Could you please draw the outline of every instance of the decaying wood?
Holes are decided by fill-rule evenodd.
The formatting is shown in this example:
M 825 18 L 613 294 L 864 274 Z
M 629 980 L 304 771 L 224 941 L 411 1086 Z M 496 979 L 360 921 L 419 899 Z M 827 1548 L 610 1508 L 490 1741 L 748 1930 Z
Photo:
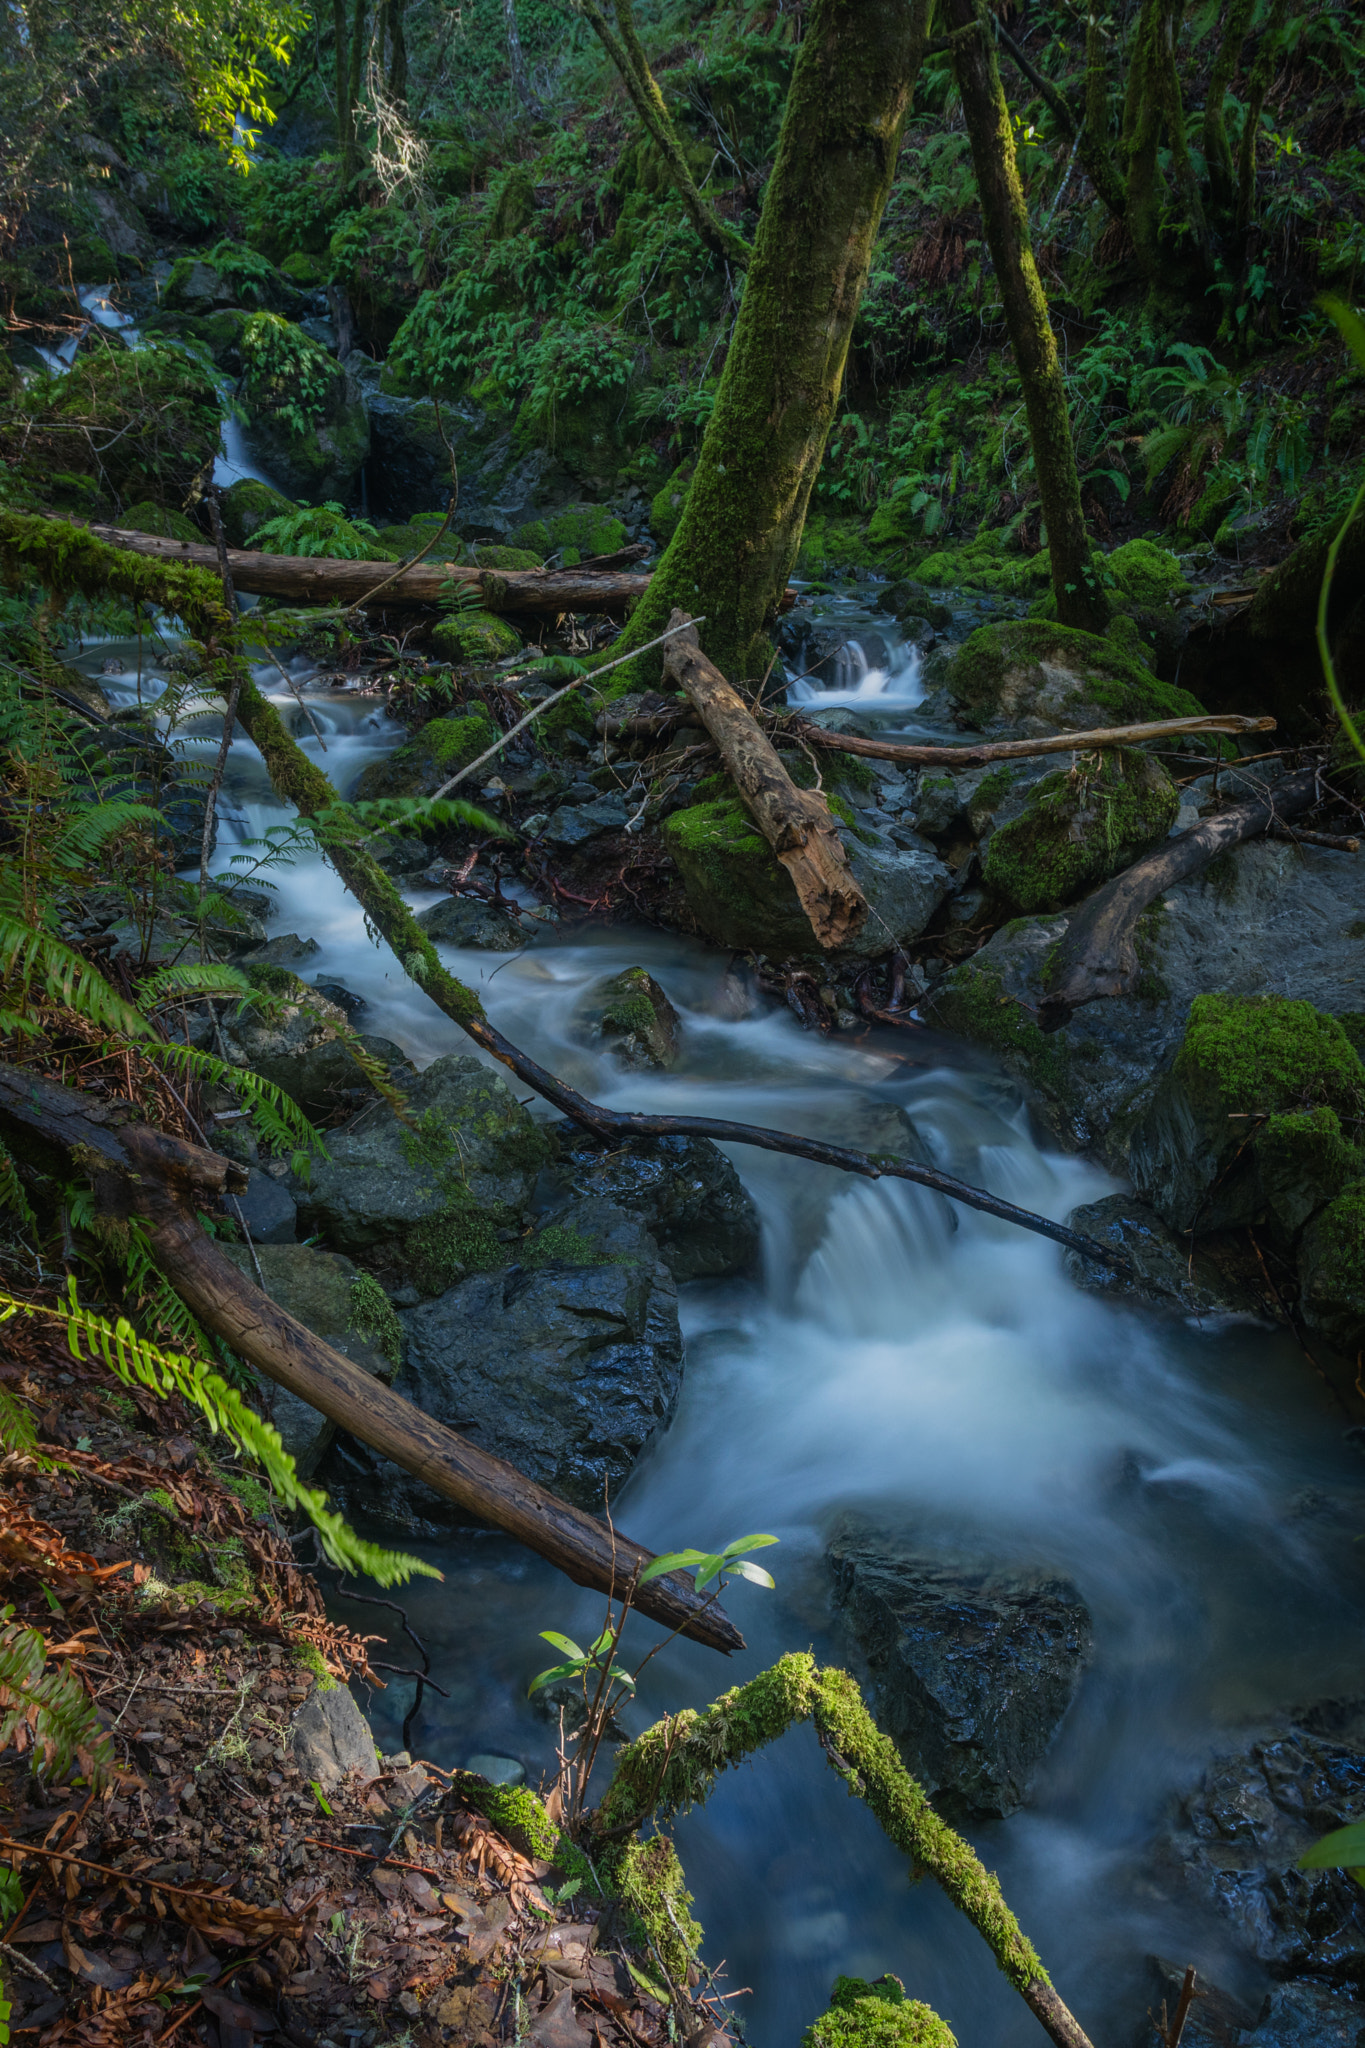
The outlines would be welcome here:
M 483 608 L 498 612 L 625 612 L 647 591 L 650 577 L 619 566 L 632 549 L 563 569 L 505 570 L 447 563 L 421 563 L 395 573 L 394 563 L 276 555 L 241 548 L 225 550 L 233 584 L 239 591 L 281 599 L 300 605 L 358 607 L 382 587 L 384 608 L 436 607 L 452 582 L 476 590 Z M 220 564 L 215 548 L 93 523 L 87 530 L 108 545 L 160 560 L 219 572 Z M 787 590 L 782 609 L 795 601 L 795 591 Z
M 1319 772 L 1310 769 L 1276 782 L 1258 796 L 1238 804 L 1160 846 L 1092 894 L 1073 913 L 1050 965 L 1048 990 L 1037 1014 L 1041 1030 L 1053 1031 L 1063 1026 L 1078 1007 L 1097 999 L 1130 994 L 1141 972 L 1133 933 L 1146 906 L 1175 883 L 1196 872 L 1223 851 L 1309 809 L 1319 797 Z
M 867 921 L 867 903 L 849 868 L 847 856 L 823 795 L 797 789 L 744 701 L 700 649 L 696 631 L 686 627 L 686 614 L 676 608 L 669 618 L 670 634 L 663 657 L 664 674 L 683 690 L 717 746 L 723 762 L 765 839 L 789 874 L 819 944 L 827 950 L 846 946 Z
M 1156 739 L 1200 733 L 1245 734 L 1275 730 L 1275 718 L 1229 714 L 1200 716 L 1045 736 L 1041 738 L 949 746 L 887 741 L 832 731 L 801 716 L 784 721 L 781 730 L 812 746 L 895 761 L 910 765 L 956 769 L 1009 760 L 1088 751 L 1106 747 L 1139 745 Z
M 540 1487 L 508 1463 L 476 1447 L 375 1380 L 281 1309 L 241 1274 L 206 1234 L 195 1210 L 217 1195 L 244 1191 L 248 1175 L 231 1161 L 103 1109 L 75 1091 L 0 1064 L 0 1116 L 72 1156 L 92 1177 L 101 1215 L 111 1220 L 136 1214 L 147 1226 L 158 1267 L 202 1324 L 263 1373 L 463 1509 L 521 1540 L 580 1584 L 618 1592 L 636 1565 L 650 1562 L 651 1553 Z M 635 1604 L 652 1618 L 725 1653 L 743 1646 L 743 1639 L 723 1611 L 705 1602 L 685 1576 L 670 1574 L 638 1589 Z

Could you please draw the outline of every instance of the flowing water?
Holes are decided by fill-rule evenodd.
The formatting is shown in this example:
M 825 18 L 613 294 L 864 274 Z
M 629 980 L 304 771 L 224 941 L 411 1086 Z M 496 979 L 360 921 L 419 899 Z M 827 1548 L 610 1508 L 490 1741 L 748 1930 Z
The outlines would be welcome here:
M 1254 1999 L 1260 1988 L 1217 1924 L 1149 1881 L 1140 1854 L 1165 1803 L 1227 1730 L 1357 1687 L 1365 1474 L 1324 1391 L 1287 1338 L 1248 1326 L 1198 1327 L 1119 1309 L 1074 1290 L 1054 1245 L 897 1184 L 856 1184 L 802 1162 L 734 1148 L 732 1156 L 764 1219 L 762 1272 L 748 1282 L 684 1288 L 687 1370 L 678 1412 L 614 1505 L 621 1526 L 656 1549 L 717 1544 L 754 1529 L 776 1533 L 776 1594 L 739 1584 L 726 1599 L 750 1646 L 731 1660 L 678 1643 L 651 1662 L 629 1725 L 711 1697 L 793 1648 L 845 1662 L 854 1654 L 832 1624 L 821 1551 L 839 1511 L 866 1505 L 927 1533 L 1061 1569 L 1079 1585 L 1096 1623 L 1094 1657 L 1025 1813 L 971 1831 L 1079 2016 L 1100 2040 L 1126 2041 L 1143 2019 L 1143 1954 L 1189 1958 Z M 1114 1185 L 1092 1165 L 1039 1145 L 1015 1089 L 953 1042 L 891 1031 L 819 1040 L 768 1000 L 740 991 L 725 957 L 671 935 L 616 928 L 545 936 L 520 955 L 446 952 L 504 1033 L 577 1086 L 610 1105 L 699 1112 L 850 1139 L 869 1103 L 904 1107 L 945 1169 L 1057 1218 Z M 728 1779 L 676 1832 L 713 1962 L 724 1957 L 754 2041 L 787 2048 L 822 2007 L 835 1974 L 895 1972 L 969 2043 L 1031 2044 L 1037 2028 L 978 1940 L 929 1883 L 910 1888 L 902 1862 L 825 1766 L 811 1731 L 800 1729 Z M 488 1751 L 521 1760 L 534 1783 L 552 1763 L 554 1730 L 525 1698 L 528 1680 L 551 1659 L 539 1629 L 592 1635 L 601 1603 L 504 1538 L 472 1534 L 425 1548 L 448 1576 L 402 1596 L 449 1699 L 426 1698 L 413 1747 L 447 1766 Z M 470 1045 L 366 936 L 360 910 L 314 856 L 281 873 L 274 928 L 318 939 L 309 973 L 340 980 L 367 1001 L 362 1027 L 397 1041 L 418 1063 Z M 575 1041 L 571 1012 L 588 980 L 638 962 L 657 975 L 683 1018 L 682 1062 L 666 1077 L 628 1073 Z M 339 790 L 400 733 L 365 699 L 307 687 Z M 230 759 L 218 868 L 240 843 L 286 821 L 254 747 L 239 738 Z M 396 1748 L 412 1687 L 400 1679 L 368 1702 L 382 1746 Z M 258 676 L 313 757 L 319 747 L 272 670 Z M 132 672 L 102 677 L 115 696 L 134 694 Z M 343 1604 L 337 1611 L 371 1629 L 377 1613 Z M 656 1632 L 634 1622 L 638 1649 Z

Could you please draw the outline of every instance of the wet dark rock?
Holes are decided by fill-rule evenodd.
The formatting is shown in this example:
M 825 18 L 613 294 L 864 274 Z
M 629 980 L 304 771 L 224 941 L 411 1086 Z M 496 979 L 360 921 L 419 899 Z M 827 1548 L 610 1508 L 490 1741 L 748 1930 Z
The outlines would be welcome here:
M 332 1041 L 345 1023 L 344 1014 L 329 1003 L 320 993 L 294 978 L 281 993 L 273 993 L 267 1007 L 246 1003 L 236 1005 L 222 1020 L 222 1034 L 230 1064 L 250 1068 L 276 1081 L 278 1064 L 286 1076 L 299 1071 L 291 1064 L 301 1055 Z M 278 1084 L 288 1087 L 288 1081 L 280 1078 Z
M 344 1012 L 349 1020 L 369 1008 L 366 999 L 354 993 L 338 982 L 318 979 L 312 984 L 322 997 Z
M 1068 1228 L 1093 1238 L 1128 1257 L 1135 1271 L 1132 1280 L 1070 1249 L 1065 1255 L 1065 1266 L 1072 1283 L 1094 1293 L 1163 1304 L 1189 1316 L 1260 1315 L 1260 1302 L 1200 1244 L 1191 1251 L 1188 1241 L 1176 1237 L 1155 1211 L 1132 1194 L 1115 1194 L 1075 1209 L 1066 1219 Z
M 1042 1567 L 1017 1566 L 936 1548 L 847 1516 L 836 1528 L 827 1548 L 836 1606 L 868 1660 L 877 1720 L 899 1746 L 908 1766 L 945 1811 L 983 1818 L 1010 1814 L 1027 1800 L 1030 1784 L 1074 1696 L 1091 1646 L 1091 1618 L 1074 1584 Z
M 1214 1903 L 1231 1922 L 1242 1946 L 1277 1978 L 1306 1978 L 1365 2000 L 1365 1893 L 1344 1870 L 1298 1870 L 1298 1859 L 1318 1838 L 1358 1817 L 1365 1806 L 1365 1748 L 1348 1722 L 1347 1733 L 1319 1735 L 1300 1725 L 1267 1739 L 1256 1739 L 1214 1763 L 1173 1813 L 1160 1845 L 1163 1861 L 1177 1869 L 1194 1893 Z M 1323 2037 L 1285 2033 L 1285 2043 Z M 1365 2008 L 1358 2007 L 1357 2029 L 1365 2033 Z M 1257 2033 L 1257 2041 L 1278 2041 L 1279 2035 Z M 1276 2022 L 1288 2026 L 1290 2008 Z
M 253 1242 L 260 1247 L 294 1243 L 296 1235 L 296 1205 L 288 1190 L 271 1175 L 260 1171 L 252 1171 L 246 1191 L 235 1198 L 237 1207 L 229 1212 L 243 1222 Z
M 376 1285 L 346 1258 L 304 1245 L 257 1243 L 256 1254 L 270 1299 L 364 1371 L 387 1383 L 397 1368 L 401 1328 Z M 268 1413 L 303 1477 L 310 1477 L 335 1437 L 336 1425 L 288 1389 L 269 1388 Z M 246 1246 L 222 1245 L 222 1251 L 252 1285 L 259 1285 L 251 1253 Z
M 623 830 L 630 814 L 620 796 L 593 793 L 591 801 L 562 803 L 551 815 L 539 836 L 546 845 L 565 851 L 573 851 L 602 834 Z
M 535 924 L 525 924 L 512 907 L 503 907 L 476 899 L 452 897 L 422 912 L 417 919 L 419 925 L 433 941 L 452 944 L 458 947 L 506 951 L 526 945 L 534 934 Z
M 445 1055 L 418 1074 L 403 1074 L 402 1085 L 416 1129 L 402 1123 L 386 1103 L 376 1102 L 344 1129 L 329 1134 L 329 1160 L 314 1163 L 310 1188 L 300 1197 L 300 1224 L 341 1250 L 359 1256 L 388 1278 L 404 1280 L 426 1295 L 438 1294 L 472 1271 L 490 1270 L 507 1262 L 506 1242 L 518 1237 L 528 1215 L 531 1190 L 551 1148 L 544 1134 L 500 1077 L 472 1055 Z
M 1365 2006 L 1308 1981 L 1276 1986 L 1267 1996 L 1255 2027 L 1249 2033 L 1232 2037 L 1238 2048 L 1365 2048 Z M 1199 2036 L 1187 2030 L 1181 2048 L 1199 2048 Z
M 649 1140 L 631 1139 L 622 1145 L 597 1140 L 567 1120 L 552 1127 L 560 1149 L 553 1175 L 560 1186 L 571 1186 L 578 1198 L 602 1198 L 642 1217 L 677 1281 L 733 1277 L 750 1271 L 759 1253 L 761 1233 L 758 1212 L 732 1163 L 710 1140 L 676 1137 Z
M 295 933 L 283 933 L 273 937 L 242 955 L 241 962 L 244 966 L 263 965 L 277 965 L 295 968 L 300 961 L 306 960 L 321 951 L 317 941 L 310 937 L 302 937 Z
M 613 1499 L 655 1431 L 671 1419 L 682 1380 L 683 1356 L 675 1282 L 639 1220 L 607 1202 L 578 1202 L 525 1244 L 521 1263 L 473 1276 L 404 1315 L 408 1359 L 395 1389 L 427 1413 L 470 1434 L 480 1447 L 509 1460 L 539 1483 L 589 1511 L 601 1512 L 606 1486 Z M 353 1502 L 362 1493 L 400 1520 L 444 1526 L 462 1519 L 429 1491 L 350 1440 L 336 1471 Z
M 629 1067 L 643 1069 L 668 1069 L 678 1057 L 679 1018 L 665 992 L 646 970 L 635 967 L 593 983 L 581 997 L 574 1011 L 574 1026 L 588 1041 L 602 1045 Z
M 1045 1036 L 1034 1021 L 1044 996 L 1048 957 L 1067 928 L 1067 912 L 1013 920 L 971 959 L 937 981 L 928 999 L 927 1020 L 983 1046 L 1028 1087 L 1050 1133 L 1070 1149 L 1096 1149 L 1105 1162 L 1124 1172 L 1132 1133 L 1180 1042 L 1193 997 L 1212 988 L 1237 993 L 1284 993 L 1334 1015 L 1361 1009 L 1360 946 L 1348 933 L 1360 918 L 1360 881 L 1347 856 L 1321 849 L 1259 841 L 1233 849 L 1211 868 L 1174 886 L 1146 913 L 1137 930 L 1140 982 L 1132 996 L 1098 1000 L 1079 1009 L 1063 1029 Z

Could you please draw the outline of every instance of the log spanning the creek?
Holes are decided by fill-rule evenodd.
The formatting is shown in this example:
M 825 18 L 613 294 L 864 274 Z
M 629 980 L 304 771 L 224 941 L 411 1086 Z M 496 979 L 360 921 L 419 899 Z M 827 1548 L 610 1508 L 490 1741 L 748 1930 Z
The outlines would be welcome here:
M 294 1319 L 240 1273 L 208 1236 L 195 1212 L 230 1193 L 245 1191 L 246 1175 L 233 1161 L 138 1123 L 120 1121 L 121 1112 L 21 1069 L 0 1064 L 0 1119 L 78 1159 L 92 1181 L 100 1214 L 112 1220 L 137 1215 L 148 1229 L 158 1268 L 200 1322 L 257 1369 L 469 1513 L 513 1535 L 580 1584 L 619 1595 L 635 1569 L 650 1562 L 653 1554 L 542 1488 L 507 1462 L 481 1450 L 377 1381 Z M 633 1604 L 652 1619 L 725 1653 L 743 1647 L 743 1638 L 723 1610 L 697 1593 L 687 1576 L 674 1572 L 637 1589 Z
M 944 745 L 882 740 L 854 733 L 834 732 L 803 716 L 787 717 L 777 729 L 779 736 L 791 737 L 813 747 L 884 759 L 909 765 L 953 769 L 998 762 L 1145 744 L 1161 739 L 1203 734 L 1249 735 L 1274 731 L 1278 722 L 1272 717 L 1235 714 L 1203 714 L 1191 717 L 1048 735 L 1038 738 Z
M 436 608 L 453 585 L 469 587 L 483 607 L 496 612 L 583 613 L 626 613 L 647 590 L 651 577 L 628 566 L 646 551 L 642 546 L 561 569 L 501 570 L 461 564 L 421 562 L 405 569 L 390 561 L 360 561 L 269 554 L 255 550 L 228 548 L 225 556 L 235 590 L 307 606 L 362 607 L 373 594 L 386 608 Z M 221 564 L 216 548 L 93 523 L 87 531 L 110 546 L 177 565 L 205 569 L 218 576 Z M 780 607 L 785 610 L 796 600 L 789 588 Z
M 676 608 L 669 619 L 670 639 L 664 644 L 663 673 L 680 688 L 709 732 L 736 787 L 777 858 L 789 874 L 817 940 L 826 950 L 848 945 L 866 922 L 869 906 L 849 868 L 847 855 L 823 795 L 795 787 L 775 750 L 742 698 L 701 650 L 696 629 L 686 625 L 686 614 Z

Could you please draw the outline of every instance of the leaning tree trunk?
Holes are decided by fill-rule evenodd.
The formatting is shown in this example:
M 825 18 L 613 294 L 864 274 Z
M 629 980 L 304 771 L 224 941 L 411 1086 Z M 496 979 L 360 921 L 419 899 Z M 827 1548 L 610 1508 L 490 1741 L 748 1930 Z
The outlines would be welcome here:
M 1027 208 L 1018 173 L 1009 110 L 1000 81 L 989 23 L 977 0 L 945 0 L 948 23 L 956 31 L 979 21 L 980 33 L 963 35 L 954 45 L 954 60 L 987 236 L 1024 397 L 1047 536 L 1058 619 L 1068 626 L 1101 632 L 1109 610 L 1092 563 L 1070 427 L 1064 381 L 1045 296 L 1032 253 Z
M 678 528 L 619 647 L 639 646 L 662 630 L 675 605 L 706 620 L 700 635 L 707 654 L 734 681 L 762 673 L 768 659 L 767 636 L 797 552 L 808 503 L 838 401 L 853 326 L 899 151 L 902 129 L 926 39 L 931 0 L 815 0 L 793 76 L 774 168 L 768 184 L 741 305 L 716 401 Z
M 1255 0 L 1231 0 L 1210 74 L 1206 95 L 1202 143 L 1207 170 L 1211 208 L 1220 220 L 1232 214 L 1236 189 L 1234 165 L 1226 128 L 1226 100 L 1250 24 Z

